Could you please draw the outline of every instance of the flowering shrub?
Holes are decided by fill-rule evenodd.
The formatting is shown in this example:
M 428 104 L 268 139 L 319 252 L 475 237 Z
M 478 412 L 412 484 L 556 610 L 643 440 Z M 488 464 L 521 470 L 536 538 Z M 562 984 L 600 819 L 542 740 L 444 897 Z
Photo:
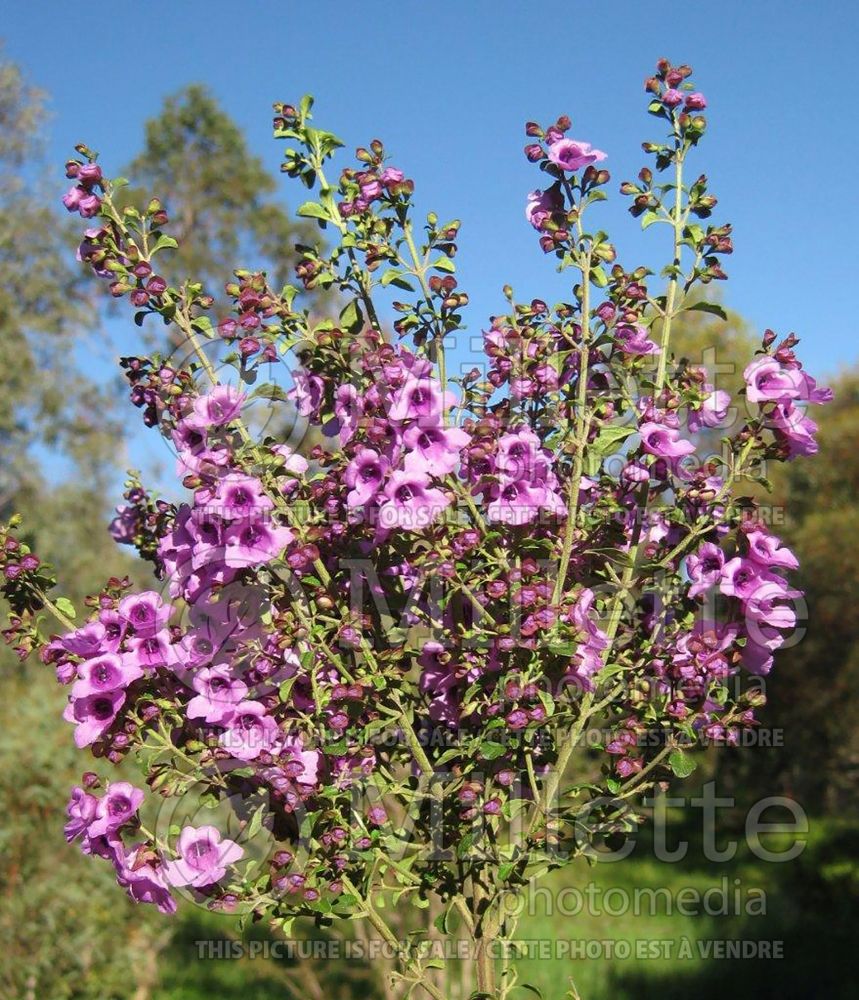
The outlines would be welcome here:
M 172 913 L 180 891 L 217 910 L 250 912 L 285 931 L 292 917 L 366 917 L 389 944 L 397 940 L 377 901 L 383 891 L 426 910 L 432 897 L 443 905 L 438 930 L 458 930 L 476 943 L 479 996 L 506 997 L 516 978 L 506 961 L 497 978 L 493 945 L 514 932 L 500 902 L 542 873 L 593 852 L 600 838 L 635 822 L 629 804 L 672 774 L 686 776 L 695 764 L 684 748 L 702 741 L 736 742 L 762 700 L 754 676 L 765 674 L 797 621 L 795 591 L 785 579 L 797 560 L 758 518 L 741 482 L 763 481 L 766 463 L 813 454 L 815 426 L 804 406 L 831 398 L 800 366 L 792 334 L 779 343 L 769 330 L 745 372 L 747 417 L 719 454 L 699 455 L 694 437 L 723 426 L 732 401 L 700 368 L 672 360 L 671 330 L 684 310 L 720 311 L 690 292 L 725 277 L 720 260 L 732 250 L 730 226 L 707 223 L 716 204 L 704 176 L 686 180 L 686 161 L 705 133 L 705 98 L 689 83 L 690 68 L 661 61 L 646 85 L 650 112 L 666 136 L 643 145 L 655 163 L 620 188 L 645 229 L 662 223 L 672 238 L 663 292 L 649 270 L 618 265 L 614 246 L 589 221 L 610 184 L 605 153 L 569 135 L 571 121 L 527 125 L 526 155 L 543 177 L 525 207 L 541 248 L 576 276 L 568 303 L 509 302 L 484 333 L 486 366 L 452 378 L 446 361 L 468 300 L 454 278 L 459 224 L 430 215 L 416 233 L 412 184 L 375 139 L 331 185 L 325 172 L 341 141 L 311 124 L 311 101 L 276 107 L 275 136 L 289 141 L 283 169 L 317 195 L 298 209 L 333 237 L 327 248 L 301 246 L 297 276 L 306 289 L 334 289 L 345 304 L 336 322 L 297 309 L 297 287 L 273 289 L 262 274 L 239 271 L 226 287 L 234 312 L 219 318 L 200 283 L 171 287 L 158 274 L 159 256 L 175 247 L 161 203 L 118 211 L 115 190 L 85 146 L 66 168 L 75 184 L 63 202 L 89 220 L 79 256 L 145 319 L 156 315 L 181 335 L 187 362 L 155 356 L 122 359 L 133 402 L 174 447 L 187 501 L 157 499 L 133 476 L 111 531 L 153 564 L 163 592 L 130 593 L 128 581 L 110 580 L 78 627 L 68 601 L 50 599 L 53 575 L 7 528 L 1 558 L 13 616 L 7 636 L 23 656 L 36 647 L 70 691 L 66 717 L 78 746 L 115 765 L 134 754 L 149 790 L 87 773 L 69 801 L 66 836 L 111 864 L 129 895 Z M 402 949 L 398 981 L 444 998 L 420 949 Z M 300 455 L 272 427 L 291 407 L 324 442 Z M 601 727 L 599 779 L 570 762 L 593 726 Z M 149 829 L 139 811 L 153 795 L 179 803 L 165 827 Z M 39 630 L 43 607 L 55 614 L 65 631 L 48 639 Z M 279 379 L 283 358 L 295 364 L 288 387 Z M 260 403 L 269 408 L 269 426 L 256 433 Z

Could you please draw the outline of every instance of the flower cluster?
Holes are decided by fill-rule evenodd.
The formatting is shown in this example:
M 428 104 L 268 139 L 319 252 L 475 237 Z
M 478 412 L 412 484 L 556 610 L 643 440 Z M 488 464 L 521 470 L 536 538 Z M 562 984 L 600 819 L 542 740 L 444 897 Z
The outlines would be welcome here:
M 645 228 L 662 221 L 673 233 L 667 291 L 656 294 L 648 269 L 621 267 L 613 244 L 587 221 L 610 179 L 602 151 L 569 136 L 570 120 L 528 125 L 526 156 L 550 181 L 527 197 L 526 214 L 544 250 L 577 275 L 568 303 L 515 302 L 486 325 L 484 369 L 449 379 L 444 349 L 469 300 L 453 278 L 458 224 L 429 213 L 420 241 L 414 227 L 413 187 L 375 139 L 331 185 L 324 172 L 341 141 L 311 125 L 311 102 L 276 106 L 275 134 L 292 142 L 283 168 L 319 194 L 298 209 L 335 237 L 333 247 L 303 247 L 296 274 L 305 287 L 332 287 L 345 301 L 339 319 L 315 319 L 296 307 L 298 288 L 273 290 L 264 275 L 239 271 L 227 285 L 231 314 L 212 316 L 213 298 L 192 282 L 176 290 L 156 281 L 154 258 L 174 245 L 161 204 L 120 216 L 91 155 L 69 167 L 83 191 L 103 190 L 93 213 L 101 227 L 86 232 L 80 255 L 142 314 L 154 313 L 175 326 L 194 360 L 179 366 L 160 357 L 123 359 L 133 402 L 177 452 L 177 475 L 191 496 L 177 505 L 155 498 L 132 476 L 111 532 L 153 563 L 164 592 L 132 593 L 118 580 L 97 597 L 91 619 L 44 644 L 41 655 L 68 687 L 76 744 L 116 764 L 132 751 L 143 758 L 151 792 L 230 804 L 250 832 L 266 826 L 278 844 L 263 876 L 241 872 L 242 850 L 211 823 L 123 848 L 116 832 L 133 824 L 141 793 L 114 783 L 101 801 L 76 788 L 67 831 L 90 852 L 110 858 L 131 895 L 170 909 L 169 886 L 204 887 L 211 906 L 242 903 L 272 918 L 366 914 L 379 887 L 463 905 L 480 939 L 493 901 L 528 880 L 539 857 L 556 864 L 581 852 L 581 811 L 617 792 L 621 802 L 694 765 L 682 747 L 705 739 L 732 742 L 753 722 L 760 695 L 735 683 L 767 672 L 796 621 L 795 556 L 736 498 L 740 478 L 764 479 L 764 463 L 813 453 L 815 426 L 802 407 L 830 399 L 796 361 L 793 336 L 778 344 L 769 332 L 746 372 L 748 419 L 733 433 L 724 425 L 733 400 L 700 367 L 674 364 L 671 335 L 694 287 L 725 278 L 721 259 L 732 251 L 730 226 L 699 225 L 716 206 L 703 177 L 684 183 L 683 165 L 706 131 L 705 100 L 689 83 L 690 69 L 662 61 L 646 84 L 650 114 L 668 128 L 664 140 L 644 144 L 656 163 L 620 187 Z M 36 643 L 33 616 L 49 602 L 50 579 L 4 535 L 5 590 L 17 616 L 10 635 Z M 568 767 L 589 722 L 606 724 L 599 784 Z M 300 454 L 279 430 L 290 412 L 316 442 Z M 265 365 L 286 355 L 295 361 L 290 388 L 265 379 Z M 257 435 L 247 411 L 260 398 L 279 416 Z M 725 454 L 700 456 L 704 431 L 725 429 Z M 380 318 L 390 288 L 406 299 L 389 301 L 396 343 Z M 525 812 L 522 840 L 505 847 L 505 834 Z M 617 807 L 595 807 L 594 822 L 612 823 Z M 217 353 L 231 377 L 221 382 L 209 356 Z M 407 828 L 415 843 L 400 862 Z

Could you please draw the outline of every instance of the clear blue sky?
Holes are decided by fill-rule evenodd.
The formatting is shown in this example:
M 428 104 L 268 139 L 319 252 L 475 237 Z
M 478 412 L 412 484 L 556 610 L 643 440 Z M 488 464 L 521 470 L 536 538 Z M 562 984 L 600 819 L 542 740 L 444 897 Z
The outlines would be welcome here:
M 108 173 L 127 163 L 140 146 L 143 121 L 156 114 L 165 95 L 194 80 L 208 84 L 274 172 L 284 147 L 270 139 L 270 103 L 315 94 L 317 122 L 340 134 L 351 148 L 379 135 L 398 164 L 417 181 L 420 208 L 464 220 L 459 261 L 461 286 L 471 293 L 470 332 L 477 336 L 486 317 L 504 307 L 499 288 L 509 280 L 520 297 L 560 298 L 565 285 L 540 251 L 522 213 L 525 195 L 541 178 L 521 155 L 525 119 L 548 121 L 564 111 L 573 117 L 573 133 L 606 151 L 614 187 L 645 163 L 639 142 L 659 134 L 659 123 L 647 117 L 642 83 L 659 56 L 694 64 L 696 83 L 709 99 L 710 130 L 693 164 L 708 174 L 720 202 L 715 219 L 734 222 L 736 251 L 726 262 L 730 280 L 722 289 L 725 301 L 759 327 L 802 336 L 801 355 L 812 372 L 823 376 L 859 359 L 854 289 L 858 140 L 854 122 L 859 6 L 848 0 L 724 0 L 719 5 L 549 2 L 498 0 L 404 0 L 391 4 L 199 0 L 147 0 L 143 3 L 94 6 L 46 0 L 18 5 L 0 28 L 8 55 L 26 68 L 33 82 L 51 92 L 53 112 L 48 151 L 59 166 L 79 140 L 99 149 Z M 617 194 L 602 215 L 628 265 L 653 262 L 662 226 L 641 235 Z M 285 198 L 294 206 L 301 193 L 284 181 Z

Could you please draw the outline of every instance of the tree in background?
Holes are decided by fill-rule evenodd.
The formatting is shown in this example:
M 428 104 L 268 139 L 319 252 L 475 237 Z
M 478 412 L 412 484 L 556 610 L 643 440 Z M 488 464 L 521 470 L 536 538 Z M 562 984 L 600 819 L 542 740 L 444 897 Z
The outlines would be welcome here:
M 202 282 L 209 294 L 221 295 L 226 261 L 238 261 L 250 270 L 266 270 L 273 286 L 281 287 L 292 273 L 297 260 L 294 244 L 315 241 L 315 231 L 302 222 L 291 219 L 277 194 L 277 181 L 260 159 L 248 150 L 243 133 L 204 85 L 192 84 L 166 99 L 159 115 L 146 123 L 143 151 L 125 168 L 139 190 L 129 192 L 123 203 L 146 203 L 139 189 L 161 198 L 171 219 L 171 231 L 180 243 L 165 275 L 170 284 L 189 275 Z
M 763 724 L 784 728 L 785 750 L 758 755 L 767 766 L 759 780 L 771 790 L 775 786 L 796 797 L 806 808 L 838 815 L 855 806 L 859 774 L 859 616 L 859 569 L 856 562 L 856 540 L 859 534 L 859 370 L 853 368 L 834 382 L 834 403 L 818 415 L 820 452 L 811 468 L 793 464 L 774 475 L 774 506 L 789 511 L 783 534 L 800 561 L 799 585 L 805 588 L 809 619 L 815 622 L 800 642 L 785 652 L 779 666 L 780 682 L 769 687 L 769 705 Z
M 806 809 L 815 813 L 838 814 L 855 802 L 859 778 L 859 623 L 855 611 L 859 598 L 859 572 L 855 559 L 855 540 L 859 533 L 859 458 L 855 449 L 859 428 L 859 370 L 853 368 L 833 383 L 834 403 L 814 412 L 820 451 L 814 462 L 772 466 L 772 493 L 750 486 L 748 490 L 800 561 L 799 586 L 805 591 L 809 618 L 816 625 L 794 645 L 781 651 L 777 677 L 767 687 L 768 706 L 762 714 L 762 725 L 784 730 L 784 747 L 759 747 L 752 753 L 718 750 L 720 779 L 734 782 L 749 802 L 757 795 L 790 794 Z M 732 431 L 746 418 L 742 399 L 743 369 L 757 342 L 748 324 L 737 314 L 728 310 L 724 321 L 701 312 L 686 312 L 676 331 L 676 358 L 694 364 L 704 364 L 717 374 L 717 388 L 728 391 L 737 408 Z M 725 428 L 709 431 L 709 446 L 716 451 Z
M 38 140 L 46 121 L 44 94 L 29 85 L 16 64 L 0 62 L 0 357 L 0 517 L 15 508 L 26 511 L 25 532 L 54 561 L 62 554 L 64 581 L 80 597 L 112 573 L 124 574 L 135 564 L 116 548 L 104 529 L 107 486 L 114 475 L 119 426 L 109 420 L 113 398 L 75 364 L 75 351 L 91 331 L 92 301 L 73 262 L 74 237 L 38 184 L 26 180 L 41 168 Z M 144 999 L 162 929 L 130 904 L 117 907 L 110 897 L 109 882 L 61 842 L 63 815 L 55 806 L 69 782 L 80 777 L 74 745 L 45 721 L 64 706 L 50 670 L 38 663 L 18 664 L 5 646 L 0 652 L 0 806 L 0 915 L 0 996 L 12 998 L 127 997 L 130 982 Z M 60 482 L 46 482 L 45 470 L 58 462 L 67 475 Z

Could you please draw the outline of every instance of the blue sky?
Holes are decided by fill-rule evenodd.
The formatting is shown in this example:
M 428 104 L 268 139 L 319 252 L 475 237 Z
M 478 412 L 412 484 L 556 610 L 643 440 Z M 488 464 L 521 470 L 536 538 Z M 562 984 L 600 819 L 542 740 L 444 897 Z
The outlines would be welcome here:
M 477 336 L 487 316 L 503 308 L 500 286 L 509 281 L 520 298 L 564 296 L 565 281 L 540 252 L 523 214 L 524 197 L 541 177 L 522 157 L 524 120 L 548 121 L 564 111 L 573 117 L 573 134 L 608 152 L 613 188 L 645 163 L 639 142 L 658 137 L 660 124 L 647 116 L 642 83 L 659 56 L 694 64 L 697 87 L 708 96 L 710 128 L 693 166 L 707 173 L 720 202 L 714 219 L 734 223 L 736 253 L 728 259 L 724 301 L 758 326 L 802 337 L 801 355 L 810 371 L 823 376 L 859 359 L 852 236 L 859 228 L 855 173 L 859 144 L 853 122 L 859 6 L 845 0 L 724 0 L 720 5 L 644 5 L 623 0 L 608 5 L 500 0 L 443 0 L 371 5 L 317 0 L 313 3 L 205 0 L 156 0 L 106 8 L 44 0 L 15 6 L 15 17 L 0 28 L 7 54 L 25 67 L 32 81 L 51 93 L 53 118 L 47 140 L 60 196 L 64 181 L 60 166 L 77 141 L 99 148 L 107 172 L 119 170 L 141 146 L 143 120 L 156 114 L 165 95 L 192 81 L 205 81 L 247 133 L 251 148 L 276 172 L 284 146 L 270 139 L 270 103 L 315 94 L 317 123 L 340 134 L 350 148 L 379 135 L 397 164 L 416 180 L 419 207 L 464 220 L 459 263 L 461 286 L 470 293 L 469 332 Z M 658 226 L 643 235 L 626 211 L 627 201 L 616 194 L 599 210 L 627 265 L 654 262 L 668 231 Z M 294 206 L 302 194 L 284 180 L 284 198 Z

